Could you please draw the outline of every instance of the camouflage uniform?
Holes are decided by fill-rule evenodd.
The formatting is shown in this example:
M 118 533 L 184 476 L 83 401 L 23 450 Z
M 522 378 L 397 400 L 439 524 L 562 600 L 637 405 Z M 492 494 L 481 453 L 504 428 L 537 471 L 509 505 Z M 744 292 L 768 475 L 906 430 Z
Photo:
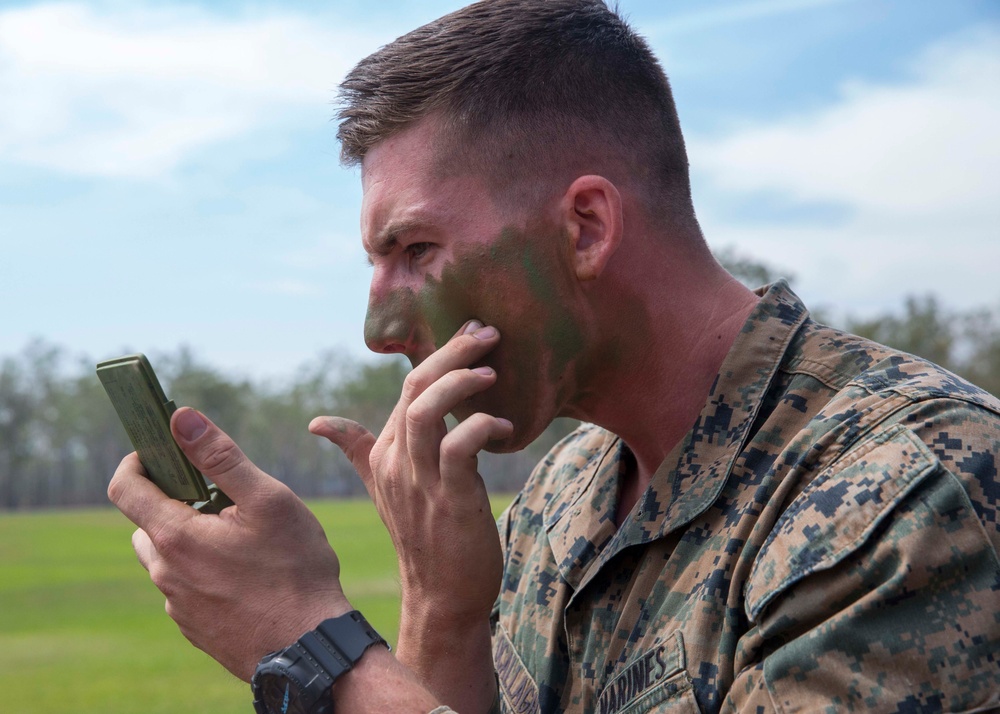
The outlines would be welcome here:
M 614 526 L 618 479 L 627 448 L 612 433 L 585 425 L 553 448 L 499 522 L 506 549 L 504 580 L 494 613 L 495 660 L 505 712 L 695 712 L 990 711 L 1000 707 L 1000 479 L 1000 401 L 932 364 L 812 322 L 805 308 L 782 282 L 770 287 L 733 344 L 695 426 L 668 456 L 621 529 Z

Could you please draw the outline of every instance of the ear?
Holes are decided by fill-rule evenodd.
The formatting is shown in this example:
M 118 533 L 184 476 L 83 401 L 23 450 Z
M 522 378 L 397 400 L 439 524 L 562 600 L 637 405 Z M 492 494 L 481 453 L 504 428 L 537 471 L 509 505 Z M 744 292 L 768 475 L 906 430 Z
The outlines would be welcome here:
M 587 175 L 576 179 L 567 190 L 563 199 L 563 218 L 568 229 L 572 258 L 577 276 L 582 281 L 594 280 L 599 277 L 622 240 L 623 226 L 622 203 L 621 195 L 613 183 L 601 176 Z

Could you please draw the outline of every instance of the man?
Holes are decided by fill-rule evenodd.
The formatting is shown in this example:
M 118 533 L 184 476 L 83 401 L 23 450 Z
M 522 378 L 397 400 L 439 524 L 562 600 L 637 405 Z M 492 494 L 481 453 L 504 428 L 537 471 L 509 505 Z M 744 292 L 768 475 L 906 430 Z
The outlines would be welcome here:
M 324 654 L 343 635 L 316 625 L 352 610 L 339 585 L 339 564 L 316 521 L 289 489 L 257 470 L 219 429 L 190 408 L 176 413 L 172 430 L 183 449 L 238 505 L 209 517 L 167 499 L 143 477 L 135 455 L 125 458 L 109 489 L 110 498 L 139 526 L 133 544 L 185 636 L 246 680 L 266 653 L 282 650 L 308 668 L 320 672 L 322 700 L 340 711 L 515 711 L 984 711 L 1000 705 L 1000 575 L 996 455 L 1000 450 L 1000 401 L 932 365 L 817 324 L 782 282 L 754 294 L 716 264 L 701 235 L 691 202 L 683 141 L 666 79 L 645 43 L 599 0 L 501 0 L 478 3 L 404 36 L 360 63 L 345 80 L 340 133 L 345 160 L 363 167 L 362 239 L 373 269 L 365 337 L 373 351 L 406 354 L 414 364 L 394 413 L 378 439 L 358 424 L 334 417 L 317 418 L 309 428 L 342 447 L 359 472 L 393 538 L 400 560 L 403 618 L 395 657 L 357 625 L 345 652 L 350 671 Z M 526 446 L 558 415 L 586 421 L 540 464 L 496 528 L 475 462 L 479 450 L 510 451 Z M 266 660 L 255 679 L 258 698 L 277 697 L 274 710 L 304 710 L 296 677 L 274 672 Z M 448 433 L 443 418 L 451 411 L 461 422 Z

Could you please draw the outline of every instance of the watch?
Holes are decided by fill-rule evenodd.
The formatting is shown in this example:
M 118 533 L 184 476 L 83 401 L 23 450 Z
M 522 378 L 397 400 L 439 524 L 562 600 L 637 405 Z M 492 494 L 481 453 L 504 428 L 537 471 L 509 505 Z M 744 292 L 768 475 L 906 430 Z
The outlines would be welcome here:
M 386 641 L 375 631 L 357 610 L 338 617 L 325 620 L 316 629 L 306 633 L 291 646 L 265 656 L 258 665 L 251 681 L 256 714 L 332 714 L 334 709 L 330 690 L 336 680 L 353 666 L 372 645 L 382 645 L 391 649 Z

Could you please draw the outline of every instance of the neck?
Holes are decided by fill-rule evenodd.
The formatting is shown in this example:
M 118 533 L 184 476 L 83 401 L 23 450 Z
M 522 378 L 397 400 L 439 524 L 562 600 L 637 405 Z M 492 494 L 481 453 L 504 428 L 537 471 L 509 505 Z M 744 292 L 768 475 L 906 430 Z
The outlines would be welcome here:
M 709 258 L 697 260 L 649 260 L 649 250 L 641 259 L 619 265 L 620 279 L 606 282 L 607 294 L 594 301 L 599 324 L 605 327 L 604 349 L 597 352 L 591 389 L 584 383 L 572 415 L 603 427 L 621 437 L 636 457 L 633 473 L 622 481 L 619 496 L 619 516 L 626 516 L 670 450 L 684 437 L 700 414 L 720 368 L 748 316 L 760 299 Z M 682 269 L 670 270 L 673 265 L 683 265 Z

